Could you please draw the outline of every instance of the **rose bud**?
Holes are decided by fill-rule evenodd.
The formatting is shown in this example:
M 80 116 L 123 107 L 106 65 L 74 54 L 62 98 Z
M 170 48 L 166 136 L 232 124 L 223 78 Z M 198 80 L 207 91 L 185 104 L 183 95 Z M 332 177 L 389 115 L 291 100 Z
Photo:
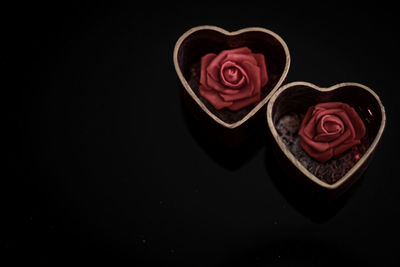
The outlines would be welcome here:
M 268 80 L 267 70 L 264 55 L 258 53 L 254 53 L 247 47 L 242 47 L 229 50 L 225 50 L 218 54 L 211 53 L 204 55 L 201 59 L 200 87 L 199 90 L 200 94 L 214 106 L 218 110 L 225 107 L 234 111 L 255 103 L 260 102 L 261 88 L 267 84 Z
M 298 133 L 301 137 L 301 145 L 308 155 L 317 160 L 323 163 L 329 160 L 334 156 L 344 152 L 355 145 L 360 144 L 360 140 L 364 137 L 366 130 L 364 124 L 355 110 L 347 104 L 339 102 L 329 102 L 315 105 L 308 109 L 302 122 Z

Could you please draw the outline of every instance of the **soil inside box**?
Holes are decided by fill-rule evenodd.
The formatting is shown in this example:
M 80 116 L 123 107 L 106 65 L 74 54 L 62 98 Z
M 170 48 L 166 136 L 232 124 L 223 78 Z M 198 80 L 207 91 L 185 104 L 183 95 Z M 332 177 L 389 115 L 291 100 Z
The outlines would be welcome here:
M 301 138 L 298 133 L 304 114 L 291 112 L 281 117 L 276 123 L 275 127 L 282 141 L 299 162 L 310 172 L 323 181 L 329 184 L 334 184 L 344 176 L 356 163 L 363 155 L 369 147 L 366 137 L 361 140 L 361 144 L 354 146 L 348 150 L 339 155 L 337 155 L 328 161 L 324 163 L 315 160 L 308 155 L 301 147 Z
M 227 123 L 234 123 L 244 118 L 258 103 L 253 104 L 236 111 L 232 111 L 226 108 L 220 109 L 222 110 L 217 110 L 214 106 L 209 103 L 207 99 L 200 95 L 199 91 L 200 83 L 200 69 L 201 65 L 199 61 L 193 64 L 190 68 L 190 70 L 188 82 L 190 86 L 193 90 L 196 95 L 204 104 L 211 112 L 223 121 Z M 268 84 L 261 89 L 261 95 L 260 100 L 264 99 L 276 84 L 277 78 L 274 74 L 269 80 Z

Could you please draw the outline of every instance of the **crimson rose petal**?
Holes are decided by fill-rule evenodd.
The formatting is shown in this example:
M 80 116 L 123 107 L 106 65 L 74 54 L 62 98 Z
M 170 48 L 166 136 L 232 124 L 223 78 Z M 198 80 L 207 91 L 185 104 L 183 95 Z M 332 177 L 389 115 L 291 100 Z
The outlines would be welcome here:
M 201 66 L 205 66 L 209 65 L 209 64 L 216 56 L 217 55 L 213 53 L 209 53 L 201 58 Z M 206 86 L 207 82 L 207 77 L 206 70 L 205 68 L 201 68 L 200 81 L 200 82 L 202 85 L 208 87 Z
M 201 86 L 199 91 L 201 95 L 207 99 L 216 109 L 221 109 L 224 107 L 228 107 L 232 105 L 232 102 L 227 102 L 222 99 L 216 92 L 212 91 L 206 90 Z
M 339 102 L 328 102 L 326 103 L 321 103 L 309 108 L 300 126 L 299 133 L 298 133 L 301 138 L 301 146 L 311 157 L 323 163 L 329 160 L 334 156 L 344 152 L 354 146 L 361 143 L 361 138 L 363 138 L 366 131 L 365 126 L 361 119 L 355 110 L 347 104 Z
M 224 50 L 217 54 L 211 53 L 204 55 L 201 59 L 200 82 L 199 93 L 211 104 L 218 110 L 223 108 L 227 108 L 234 111 L 259 102 L 261 97 L 261 88 L 267 84 L 268 80 L 267 67 L 266 67 L 264 55 L 254 53 L 247 47 L 240 47 L 234 49 Z

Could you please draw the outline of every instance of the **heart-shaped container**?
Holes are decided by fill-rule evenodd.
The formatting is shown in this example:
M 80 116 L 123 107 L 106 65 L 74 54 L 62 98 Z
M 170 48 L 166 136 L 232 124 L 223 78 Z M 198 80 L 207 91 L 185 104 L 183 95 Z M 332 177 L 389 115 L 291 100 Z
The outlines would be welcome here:
M 176 43 L 173 55 L 174 66 L 182 86 L 183 101 L 191 112 L 197 117 L 201 129 L 224 144 L 233 145 L 240 144 L 253 133 L 263 129 L 266 114 L 273 150 L 281 166 L 297 183 L 308 187 L 324 196 L 335 197 L 342 193 L 360 177 L 367 167 L 385 128 L 386 119 L 385 110 L 379 98 L 369 87 L 356 83 L 343 83 L 327 88 L 322 88 L 306 82 L 295 82 L 281 86 L 287 76 L 290 64 L 290 57 L 288 48 L 284 41 L 276 34 L 268 29 L 260 28 L 246 28 L 233 32 L 229 32 L 216 26 L 199 26 L 189 30 L 182 35 Z M 225 109 L 218 111 L 199 95 L 200 77 L 200 58 L 207 53 L 218 53 L 226 49 L 238 48 L 246 45 L 255 53 L 260 53 L 264 54 L 270 80 L 265 87 L 261 89 L 261 101 L 257 104 L 243 109 L 235 113 Z M 343 154 L 344 157 L 323 163 L 319 163 L 309 157 L 300 149 L 294 149 L 290 142 L 296 141 L 299 145 L 298 128 L 293 131 L 289 140 L 277 129 L 283 125 L 281 119 L 289 114 L 295 115 L 299 127 L 300 119 L 309 107 L 323 102 L 344 102 L 355 108 L 366 126 L 367 135 L 361 141 L 360 145 Z M 330 175 L 336 179 L 328 179 Z M 335 166 L 331 171 L 333 161 Z M 289 120 L 289 124 L 294 122 Z
M 245 28 L 238 31 L 230 32 L 218 27 L 212 26 L 199 26 L 191 29 L 184 33 L 177 41 L 174 49 L 173 58 L 175 69 L 179 79 L 184 88 L 183 93 L 183 98 L 184 102 L 189 109 L 197 118 L 205 130 L 225 144 L 232 145 L 240 144 L 255 129 L 254 125 L 261 121 L 264 112 L 258 112 L 265 107 L 265 105 L 273 94 L 282 84 L 288 72 L 290 63 L 290 57 L 288 48 L 284 41 L 275 33 L 267 29 L 254 27 L 250 28 Z M 261 101 L 254 105 L 242 109 L 238 111 L 232 111 L 225 109 L 217 110 L 206 100 L 199 94 L 200 60 L 202 56 L 208 53 L 218 53 L 223 50 L 236 48 L 245 46 L 249 47 L 253 53 L 262 53 L 265 57 L 269 78 L 268 84 L 261 89 Z
M 300 178 L 296 180 L 305 185 L 310 185 L 319 191 L 334 197 L 342 193 L 359 178 L 366 169 L 379 142 L 385 127 L 386 120 L 385 109 L 376 93 L 364 85 L 356 83 L 341 83 L 328 88 L 322 88 L 307 82 L 294 82 L 282 86 L 271 98 L 267 106 L 266 116 L 275 154 L 279 158 L 279 162 L 285 171 L 287 171 L 290 177 Z M 347 103 L 357 111 L 366 128 L 366 135 L 361 140 L 361 144 L 331 160 L 325 163 L 321 163 L 308 156 L 300 147 L 300 138 L 297 133 L 301 122 L 301 118 L 306 112 L 309 107 L 324 102 L 340 102 Z

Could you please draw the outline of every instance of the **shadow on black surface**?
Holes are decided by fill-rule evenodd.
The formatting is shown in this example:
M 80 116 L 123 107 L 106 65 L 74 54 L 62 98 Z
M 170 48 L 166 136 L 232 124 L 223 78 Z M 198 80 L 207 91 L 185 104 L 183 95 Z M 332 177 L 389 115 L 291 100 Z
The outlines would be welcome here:
M 328 221 L 340 211 L 357 190 L 363 178 L 363 176 L 345 192 L 341 195 L 335 198 L 326 198 L 313 191 L 308 191 L 310 188 L 304 188 L 294 181 L 294 179 L 287 174 L 278 163 L 272 152 L 267 149 L 265 153 L 265 165 L 267 172 L 273 183 L 278 190 L 293 207 L 304 216 L 317 223 L 323 223 Z
M 316 239 L 311 236 L 306 236 L 306 234 L 293 237 L 284 236 L 280 237 L 275 236 L 270 239 L 257 242 L 251 246 L 246 248 L 237 248 L 229 253 L 229 259 L 217 266 L 294 266 L 341 266 L 344 262 L 349 266 L 368 266 L 367 262 L 348 247 L 335 243 L 320 239 Z
M 252 131 L 250 135 L 245 138 L 240 144 L 234 145 L 226 145 L 213 135 L 213 132 L 203 128 L 203 126 L 188 108 L 182 100 L 181 102 L 181 108 L 184 121 L 191 135 L 194 139 L 211 158 L 221 166 L 232 171 L 238 169 L 251 159 L 266 143 L 265 131 Z

